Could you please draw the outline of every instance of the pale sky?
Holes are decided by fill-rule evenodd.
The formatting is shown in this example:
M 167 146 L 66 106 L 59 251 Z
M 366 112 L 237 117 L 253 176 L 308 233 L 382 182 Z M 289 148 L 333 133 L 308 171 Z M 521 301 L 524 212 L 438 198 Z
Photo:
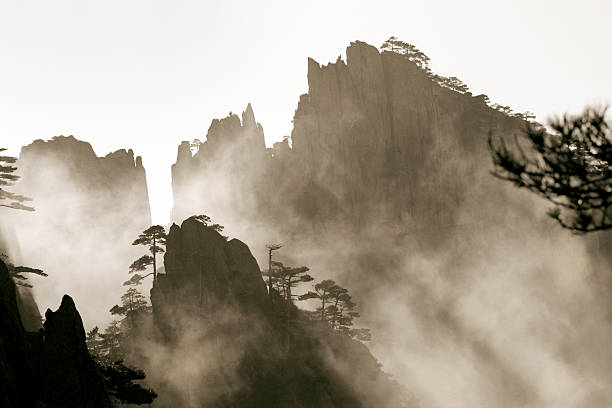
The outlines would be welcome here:
M 462 78 L 474 94 L 485 93 L 493 100 L 521 111 L 532 110 L 540 121 L 555 113 L 580 111 L 585 104 L 609 102 L 612 98 L 612 0 L 559 1 L 515 0 L 413 1 L 144 1 L 140 0 L 72 1 L 22 1 L 0 0 L 0 143 L 17 155 L 19 147 L 36 139 L 69 134 L 91 143 L 99 156 L 120 148 L 132 148 L 142 157 L 147 170 L 154 222 L 167 223 L 171 206 L 170 171 L 180 140 L 203 139 L 211 119 L 225 116 L 229 111 L 240 112 L 251 101 L 258 121 L 263 125 L 269 145 L 290 133 L 299 95 L 307 91 L 307 56 L 325 64 L 336 59 L 351 41 L 361 40 L 377 46 L 392 34 L 417 46 L 431 58 L 431 67 L 435 73 Z

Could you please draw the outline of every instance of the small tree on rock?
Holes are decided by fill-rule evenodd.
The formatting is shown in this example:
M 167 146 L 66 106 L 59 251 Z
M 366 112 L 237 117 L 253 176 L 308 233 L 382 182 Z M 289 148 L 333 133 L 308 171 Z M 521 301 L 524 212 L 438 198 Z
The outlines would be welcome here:
M 429 67 L 430 58 L 416 47 L 412 44 L 407 43 L 400 40 L 396 36 L 392 36 L 382 44 L 380 48 L 382 50 L 390 51 L 405 56 L 409 60 L 417 65 L 417 67 L 428 73 L 432 72 Z
M 469 91 L 469 89 L 467 85 L 457 77 L 445 77 L 436 75 L 435 78 L 438 83 L 442 86 L 460 93 L 465 93 Z
M 512 116 L 514 114 L 513 109 L 509 106 L 505 106 L 498 103 L 495 103 L 491 105 L 491 107 L 499 112 L 504 114 L 508 116 Z
M 189 219 L 193 219 L 198 221 L 202 223 L 204 226 L 217 232 L 220 233 L 223 238 L 227 240 L 228 238 L 229 237 L 221 234 L 223 230 L 224 230 L 224 226 L 216 223 L 213 223 L 211 218 L 206 215 L 202 214 L 200 215 L 194 215 L 190 217 L 189 218 Z

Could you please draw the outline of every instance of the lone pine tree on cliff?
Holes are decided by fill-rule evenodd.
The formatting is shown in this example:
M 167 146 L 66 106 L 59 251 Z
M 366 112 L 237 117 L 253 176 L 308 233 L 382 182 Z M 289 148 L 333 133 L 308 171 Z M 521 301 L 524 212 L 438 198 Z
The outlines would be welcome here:
M 522 139 L 516 138 L 511 146 L 501 138 L 489 137 L 489 144 L 495 168 L 492 174 L 503 180 L 510 181 L 516 186 L 538 194 L 555 205 L 548 214 L 562 226 L 578 234 L 612 229 L 612 215 L 609 210 L 612 205 L 612 124 L 605 119 L 606 109 L 587 108 L 581 115 L 573 116 L 566 115 L 550 122 L 550 133 L 540 124 L 528 123 Z
M 28 211 L 34 211 L 33 207 L 23 204 L 24 202 L 31 201 L 32 199 L 22 195 L 16 194 L 6 190 L 6 187 L 11 186 L 21 177 L 13 173 L 18 169 L 14 165 L 17 160 L 15 157 L 3 155 L 0 155 L 0 206 L 3 207 Z M 6 150 L 6 148 L 0 148 L 0 154 Z
M 150 254 L 146 254 L 137 259 L 129 266 L 129 273 L 134 273 L 131 279 L 125 282 L 124 285 L 137 285 L 141 283 L 142 279 L 150 275 L 153 275 L 153 280 L 157 280 L 156 254 L 165 252 L 163 247 L 165 247 L 167 235 L 163 226 L 155 225 L 148 228 L 140 234 L 138 238 L 131 245 L 141 245 L 148 246 Z M 144 271 L 151 264 L 153 269 L 151 273 L 142 276 L 136 272 Z

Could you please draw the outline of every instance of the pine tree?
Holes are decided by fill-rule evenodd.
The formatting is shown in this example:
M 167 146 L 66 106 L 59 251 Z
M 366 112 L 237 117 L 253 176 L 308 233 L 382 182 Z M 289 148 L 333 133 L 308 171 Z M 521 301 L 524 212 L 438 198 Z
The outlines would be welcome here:
M 416 64 L 418 68 L 428 73 L 432 72 L 429 67 L 430 58 L 426 54 L 421 51 L 414 45 L 400 40 L 396 36 L 392 36 L 382 44 L 380 48 L 381 50 L 390 51 L 402 55 L 412 62 Z
M 316 299 L 320 299 L 321 305 L 317 308 L 317 312 L 320 316 L 320 320 L 325 321 L 327 320 L 326 316 L 326 306 L 328 306 L 332 298 L 332 293 L 337 286 L 334 280 L 323 280 L 322 282 L 315 284 L 314 291 L 309 291 L 305 294 L 298 297 L 299 300 Z
M 564 117 L 550 122 L 551 133 L 539 124 L 528 123 L 522 139 L 516 137 L 513 144 L 509 144 L 506 140 L 489 135 L 489 144 L 495 168 L 493 175 L 544 197 L 555 205 L 548 214 L 563 227 L 577 233 L 584 233 L 612 229 L 612 215 L 609 210 L 612 205 L 612 124 L 606 121 L 606 109 L 587 108 L 581 115 Z
M 273 269 L 272 252 L 282 248 L 282 245 L 278 244 L 269 244 L 265 246 L 268 251 L 268 254 L 269 266 L 267 274 L 268 278 L 268 289 L 269 295 L 271 298 L 273 294 L 272 289 L 273 291 L 273 283 L 275 271 L 274 273 Z
M 122 295 L 121 300 L 122 302 L 121 306 L 117 305 L 113 306 L 110 310 L 110 313 L 114 315 L 124 316 L 133 328 L 136 324 L 136 319 L 138 315 L 149 310 L 149 307 L 146 298 L 136 288 L 130 288 Z
M 11 262 L 6 254 L 0 254 L 0 257 L 7 267 L 9 275 L 13 280 L 15 284 L 21 286 L 25 287 L 32 288 L 32 285 L 26 282 L 28 278 L 22 274 L 29 273 L 44 277 L 47 277 L 48 275 L 40 269 L 33 268 L 24 266 L 16 266 Z
M 282 262 L 272 261 L 273 269 L 273 279 L 276 283 L 279 291 L 287 301 L 291 301 L 295 295 L 292 294 L 292 288 L 296 287 L 298 284 L 312 281 L 315 279 L 308 274 L 309 268 L 304 266 L 300 267 L 293 267 L 285 266 Z
M 34 211 L 33 207 L 23 204 L 25 202 L 33 200 L 23 195 L 15 194 L 5 189 L 11 186 L 21 177 L 13 173 L 18 169 L 14 165 L 17 160 L 15 157 L 3 155 L 0 155 L 0 206 L 3 207 L 28 211 Z M 0 153 L 6 151 L 6 148 L 0 148 Z
M 166 243 L 167 236 L 164 227 L 158 225 L 154 225 L 142 232 L 132 245 L 141 245 L 148 246 L 150 254 L 145 254 L 133 262 L 129 268 L 129 272 L 134 274 L 129 281 L 124 282 L 124 285 L 139 285 L 145 277 L 152 275 L 154 282 L 157 278 L 156 254 L 165 252 L 164 247 Z M 143 276 L 135 272 L 144 271 L 150 265 L 152 265 L 152 272 Z
M 316 312 L 320 319 L 327 322 L 331 328 L 344 333 L 352 337 L 362 341 L 367 341 L 371 340 L 371 334 L 369 329 L 363 328 L 351 328 L 354 324 L 354 319 L 360 316 L 356 309 L 357 305 L 353 301 L 347 289 L 338 285 L 332 280 L 325 280 L 316 284 L 314 292 L 310 291 L 299 297 L 300 300 L 315 299 L 319 299 L 321 303 Z

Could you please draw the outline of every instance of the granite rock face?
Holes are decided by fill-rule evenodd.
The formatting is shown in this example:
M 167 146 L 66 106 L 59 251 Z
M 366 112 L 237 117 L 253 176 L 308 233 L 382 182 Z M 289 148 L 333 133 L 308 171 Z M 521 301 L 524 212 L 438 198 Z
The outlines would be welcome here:
M 318 186 L 336 203 L 331 213 L 323 206 L 315 212 L 332 217 L 341 216 L 353 223 L 365 216 L 386 223 L 395 223 L 408 230 L 426 225 L 430 229 L 451 225 L 463 197 L 462 182 L 470 172 L 468 157 L 483 157 L 486 153 L 486 135 L 489 129 L 512 131 L 520 128 L 521 123 L 489 108 L 482 99 L 455 92 L 439 86 L 413 64 L 400 55 L 389 52 L 379 53 L 376 48 L 361 42 L 354 42 L 346 51 L 347 61 L 321 66 L 310 58 L 308 69 L 309 93 L 301 97 L 294 119 L 294 129 L 291 136 L 294 158 L 303 178 Z
M 85 342 L 85 334 L 81 318 L 71 298 L 67 294 L 63 297 L 61 307 L 55 312 L 47 310 L 44 328 L 37 332 L 26 332 L 23 327 L 17 306 L 15 285 L 9 277 L 6 265 L 0 260 L 0 379 L 0 401 L 3 407 L 12 408 L 33 408 L 43 406 L 51 408 L 109 408 L 113 406 L 105 387 L 104 381 L 87 349 Z
M 204 226 L 200 221 L 191 218 L 184 221 L 181 226 L 173 224 L 169 230 L 164 261 L 166 273 L 161 275 L 151 291 L 151 299 L 155 318 L 165 335 L 170 338 L 178 332 L 181 336 L 184 330 L 190 330 L 187 326 L 181 327 L 183 322 L 180 316 L 188 316 L 205 320 L 220 319 L 226 313 L 232 316 L 248 317 L 252 315 L 254 319 L 265 318 L 269 304 L 266 288 L 256 261 L 245 244 L 236 239 L 228 241 L 217 232 Z
M 396 53 L 380 52 L 374 47 L 362 42 L 354 42 L 347 49 L 347 60 L 321 66 L 310 58 L 308 62 L 309 93 L 301 96 L 295 115 L 290 149 L 287 140 L 265 150 L 261 126 L 256 124 L 250 104 L 243 114 L 242 126 L 237 115 L 212 122 L 205 142 L 192 157 L 187 141 L 182 143 L 172 172 L 174 199 L 173 219 L 177 220 L 199 212 L 223 215 L 227 218 L 258 217 L 275 229 L 274 223 L 288 225 L 287 232 L 292 232 L 316 221 L 322 223 L 334 223 L 359 228 L 366 219 L 407 230 L 446 228 L 454 223 L 456 210 L 464 199 L 465 187 L 462 181 L 475 172 L 485 173 L 488 166 L 486 137 L 490 129 L 505 135 L 522 129 L 523 122 L 489 108 L 482 97 L 458 93 L 438 85 L 414 64 Z M 217 187 L 218 179 L 223 180 L 225 188 Z

